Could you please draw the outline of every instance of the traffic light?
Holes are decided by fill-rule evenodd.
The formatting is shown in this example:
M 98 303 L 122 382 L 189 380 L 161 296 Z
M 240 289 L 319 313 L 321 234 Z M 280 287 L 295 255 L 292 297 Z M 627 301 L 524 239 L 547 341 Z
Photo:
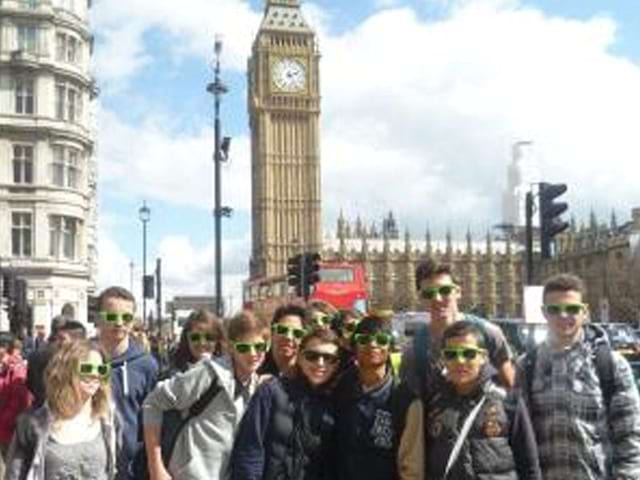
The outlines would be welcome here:
M 568 228 L 569 224 L 560 217 L 568 208 L 567 202 L 557 202 L 557 198 L 564 194 L 567 190 L 567 184 L 553 184 L 540 182 L 539 197 L 540 233 L 541 255 L 543 259 L 548 259 L 552 257 L 552 245 L 554 237 Z
M 15 274 L 11 271 L 2 272 L 2 296 L 6 299 L 9 305 L 15 302 L 16 292 L 16 278 Z
M 288 284 L 293 287 L 294 287 L 296 296 L 300 297 L 303 296 L 303 274 L 304 276 L 303 266 L 304 260 L 303 255 L 299 254 L 288 259 L 287 264 L 287 272 Z
M 317 253 L 307 253 L 304 257 L 304 285 L 303 292 L 305 299 L 308 299 L 311 294 L 312 287 L 320 280 L 320 268 L 321 254 Z

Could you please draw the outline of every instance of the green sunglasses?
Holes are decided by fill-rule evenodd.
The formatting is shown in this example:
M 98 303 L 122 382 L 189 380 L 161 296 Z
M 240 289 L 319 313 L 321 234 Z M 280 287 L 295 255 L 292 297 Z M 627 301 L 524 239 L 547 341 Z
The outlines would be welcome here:
M 433 287 L 425 288 L 420 291 L 422 298 L 426 300 L 432 300 L 438 296 L 445 298 L 451 295 L 455 290 L 457 286 L 453 284 L 444 285 Z
M 568 315 L 577 315 L 581 313 L 586 310 L 586 304 L 578 303 L 574 304 L 549 304 L 542 306 L 545 312 L 550 315 L 560 315 L 564 313 Z
M 312 316 L 312 322 L 317 326 L 326 326 L 330 324 L 332 319 L 330 315 L 325 314 L 316 312 Z
M 123 323 L 127 324 L 133 322 L 135 316 L 131 313 L 121 313 L 105 311 L 100 311 L 100 317 L 105 321 L 112 324 Z
M 268 349 L 269 346 L 267 342 L 258 342 L 254 343 L 242 342 L 234 342 L 233 346 L 237 353 L 243 354 L 252 353 L 265 353 Z
M 446 348 L 442 350 L 442 356 L 444 360 L 449 362 L 457 360 L 457 361 L 462 362 L 473 361 L 477 356 L 486 352 L 486 350 L 478 348 L 472 347 L 460 347 L 458 348 Z
M 212 334 L 208 333 L 196 332 L 191 332 L 188 336 L 189 341 L 193 343 L 208 343 L 216 341 L 216 337 Z
M 285 325 L 277 324 L 272 326 L 272 332 L 278 335 L 296 339 L 296 340 L 300 340 L 305 336 L 306 332 L 304 329 L 292 327 Z
M 111 369 L 109 364 L 97 364 L 86 362 L 81 362 L 78 367 L 78 371 L 81 377 L 87 377 L 91 376 L 95 377 L 99 377 L 104 380 L 109 378 Z
M 364 346 L 374 343 L 378 346 L 384 347 L 390 345 L 392 341 L 392 335 L 382 332 L 373 334 L 367 334 L 359 333 L 354 335 L 354 340 L 357 345 Z

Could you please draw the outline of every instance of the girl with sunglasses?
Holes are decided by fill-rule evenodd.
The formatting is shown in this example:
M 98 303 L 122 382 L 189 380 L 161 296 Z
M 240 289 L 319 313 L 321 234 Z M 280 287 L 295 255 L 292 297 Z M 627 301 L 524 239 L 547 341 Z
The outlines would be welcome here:
M 61 478 L 73 480 L 113 480 L 116 474 L 116 454 L 120 436 L 120 429 L 115 416 L 111 400 L 110 377 L 110 367 L 99 350 L 87 341 L 78 341 L 61 346 L 45 370 L 46 401 L 43 406 L 20 418 L 10 450 L 7 465 L 7 480 L 45 480 Z
M 262 384 L 256 393 L 240 425 L 232 457 L 232 480 L 267 480 L 285 478 L 291 480 L 334 480 L 333 463 L 329 449 L 334 424 L 330 394 L 333 381 L 338 365 L 338 339 L 333 331 L 321 329 L 316 329 L 304 337 L 300 343 L 295 373 L 291 378 L 283 376 Z
M 222 322 L 213 314 L 207 310 L 199 310 L 190 314 L 189 318 L 184 325 L 177 348 L 171 357 L 171 373 L 185 372 L 199 361 L 210 356 L 219 357 L 223 355 L 224 351 L 224 333 Z
M 244 311 L 229 320 L 226 334 L 230 347 L 228 356 L 205 358 L 188 370 L 160 383 L 147 397 L 143 405 L 144 436 L 150 480 L 217 478 L 227 479 L 230 456 L 234 434 L 247 405 L 258 384 L 257 370 L 263 361 L 268 348 L 269 332 L 265 325 L 250 312 Z M 164 412 L 178 409 L 182 414 L 182 418 L 190 418 L 179 431 L 171 448 L 163 450 L 161 442 L 161 429 Z M 197 405 L 199 412 L 194 414 Z
M 447 328 L 443 335 L 441 355 L 445 368 L 446 384 L 425 405 L 426 417 L 426 477 L 435 480 L 447 479 L 470 480 L 478 478 L 508 480 L 541 480 L 541 475 L 535 436 L 527 408 L 523 400 L 513 391 L 507 394 L 502 388 L 497 386 L 491 378 L 495 371 L 489 362 L 484 334 L 478 325 L 469 321 L 459 321 Z

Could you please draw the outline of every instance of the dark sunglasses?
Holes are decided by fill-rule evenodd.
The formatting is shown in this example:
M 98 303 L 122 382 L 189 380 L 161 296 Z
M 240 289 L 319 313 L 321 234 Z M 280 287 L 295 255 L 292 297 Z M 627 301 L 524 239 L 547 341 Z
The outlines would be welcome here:
M 457 287 L 451 283 L 450 285 L 441 285 L 441 286 L 425 288 L 420 291 L 422 298 L 426 300 L 431 300 L 435 299 L 438 295 L 444 298 L 450 296 Z
M 577 315 L 581 313 L 586 309 L 586 305 L 581 303 L 575 304 L 548 304 L 543 307 L 545 312 L 550 315 L 560 315 L 564 313 L 568 315 Z
M 354 335 L 354 339 L 356 344 L 363 346 L 369 345 L 375 342 L 377 346 L 385 347 L 391 344 L 392 339 L 392 335 L 382 332 L 374 334 L 367 334 L 359 333 Z
M 442 356 L 445 361 L 451 362 L 457 360 L 460 362 L 464 362 L 471 361 L 475 360 L 477 356 L 484 353 L 486 351 L 484 349 L 469 347 L 463 347 L 459 348 L 447 348 L 442 350 Z
M 338 362 L 339 358 L 337 355 L 329 353 L 316 351 L 312 350 L 306 350 L 302 352 L 303 358 L 310 363 L 319 364 L 321 359 L 325 364 L 334 365 Z
M 188 336 L 189 341 L 193 343 L 199 343 L 214 342 L 216 341 L 216 337 L 212 334 L 208 333 L 196 332 L 191 332 Z
M 86 362 L 80 362 L 78 370 L 81 377 L 86 377 L 90 376 L 99 377 L 104 380 L 109 378 L 111 369 L 109 364 L 97 364 Z
M 236 352 L 241 354 L 254 353 L 264 353 L 267 351 L 269 346 L 267 342 L 258 342 L 254 343 L 242 342 L 236 342 L 232 344 Z
M 343 326 L 343 330 L 353 333 L 356 329 L 359 323 L 360 322 L 351 322 L 353 323 L 348 323 Z
M 275 324 L 277 325 L 273 325 L 272 330 L 273 333 L 278 335 L 296 339 L 296 340 L 300 340 L 305 336 L 306 332 L 304 329 L 302 329 L 280 324 Z
M 121 313 L 105 311 L 100 311 L 100 317 L 105 321 L 112 324 L 123 323 L 127 324 L 132 322 L 134 319 L 134 315 L 130 313 Z

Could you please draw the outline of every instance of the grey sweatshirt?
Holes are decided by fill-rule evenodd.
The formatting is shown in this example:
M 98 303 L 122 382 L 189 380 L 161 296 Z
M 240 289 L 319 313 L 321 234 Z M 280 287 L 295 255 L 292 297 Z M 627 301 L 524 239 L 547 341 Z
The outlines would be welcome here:
M 200 415 L 190 420 L 180 433 L 167 469 L 173 478 L 184 480 L 199 480 L 203 478 L 217 478 L 222 480 L 228 478 L 228 468 L 235 432 L 251 396 L 254 392 L 257 385 L 257 376 L 253 377 L 247 387 L 238 387 L 230 361 L 226 358 L 216 358 L 202 361 L 188 371 L 176 375 L 161 383 L 147 396 L 143 405 L 143 425 L 161 425 L 163 412 L 172 409 L 182 410 L 184 417 L 188 414 L 188 408 L 201 397 L 217 377 L 221 390 Z

